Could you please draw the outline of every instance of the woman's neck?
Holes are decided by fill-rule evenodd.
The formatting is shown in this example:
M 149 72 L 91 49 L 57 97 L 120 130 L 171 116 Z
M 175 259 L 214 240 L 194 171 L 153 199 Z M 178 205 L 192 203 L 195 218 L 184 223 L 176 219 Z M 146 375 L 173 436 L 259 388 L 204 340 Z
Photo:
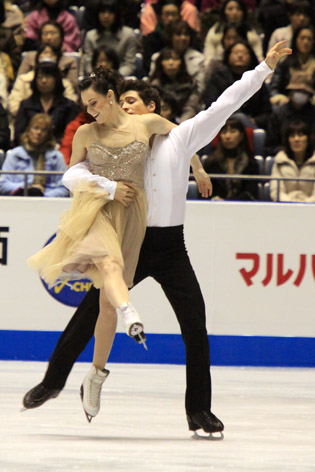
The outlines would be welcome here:
M 305 159 L 305 152 L 303 151 L 299 151 L 301 152 L 295 152 L 294 154 L 294 158 L 295 162 L 299 165 L 302 165 L 304 163 Z
M 117 129 L 125 127 L 130 121 L 130 117 L 127 113 L 123 111 L 119 105 L 115 102 L 113 102 L 112 108 L 111 112 L 106 120 L 106 122 L 100 124 L 102 127 L 107 128 Z

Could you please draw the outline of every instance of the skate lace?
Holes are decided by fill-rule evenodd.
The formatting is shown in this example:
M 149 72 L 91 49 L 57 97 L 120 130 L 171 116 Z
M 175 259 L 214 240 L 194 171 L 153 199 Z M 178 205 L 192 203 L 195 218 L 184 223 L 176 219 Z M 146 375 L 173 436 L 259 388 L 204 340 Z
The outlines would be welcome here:
M 95 407 L 97 407 L 99 404 L 102 386 L 102 384 L 99 384 L 90 380 L 89 384 L 88 393 L 88 400 L 91 405 Z

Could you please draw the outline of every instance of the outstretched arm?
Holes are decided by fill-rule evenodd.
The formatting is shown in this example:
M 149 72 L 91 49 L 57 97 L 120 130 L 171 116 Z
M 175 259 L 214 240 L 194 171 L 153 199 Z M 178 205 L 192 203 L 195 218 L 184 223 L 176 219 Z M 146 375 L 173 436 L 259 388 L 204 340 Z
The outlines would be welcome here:
M 154 113 L 150 113 L 142 115 L 137 117 L 145 126 L 150 136 L 157 134 L 165 135 L 169 133 L 172 129 L 177 127 L 177 125 Z
M 235 82 L 223 92 L 216 102 L 212 103 L 208 109 L 198 113 L 195 117 L 180 124 L 176 129 L 172 130 L 171 136 L 175 139 L 181 148 L 184 155 L 191 156 L 207 144 L 212 141 L 230 116 L 236 111 L 254 94 L 258 91 L 267 77 L 275 68 L 280 58 L 291 53 L 291 49 L 282 47 L 286 41 L 281 41 L 274 46 L 268 53 L 266 59 L 253 70 L 245 72 L 240 80 Z

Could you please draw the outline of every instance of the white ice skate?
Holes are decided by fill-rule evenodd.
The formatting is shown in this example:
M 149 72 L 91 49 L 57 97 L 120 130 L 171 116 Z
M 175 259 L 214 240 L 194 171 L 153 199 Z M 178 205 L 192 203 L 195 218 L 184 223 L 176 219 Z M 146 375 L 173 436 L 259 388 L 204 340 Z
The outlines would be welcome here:
M 131 303 L 125 303 L 116 309 L 117 315 L 122 317 L 124 322 L 127 335 L 133 338 L 138 344 L 142 344 L 147 351 L 146 341 L 146 337 L 143 328 L 143 324 L 141 320 L 139 315 Z
M 109 370 L 105 369 L 102 370 L 98 369 L 93 365 L 90 370 L 84 379 L 80 389 L 80 394 L 83 406 L 84 411 L 88 421 L 91 422 L 92 418 L 96 416 L 100 409 L 100 401 L 102 385 L 105 380 L 109 374 Z

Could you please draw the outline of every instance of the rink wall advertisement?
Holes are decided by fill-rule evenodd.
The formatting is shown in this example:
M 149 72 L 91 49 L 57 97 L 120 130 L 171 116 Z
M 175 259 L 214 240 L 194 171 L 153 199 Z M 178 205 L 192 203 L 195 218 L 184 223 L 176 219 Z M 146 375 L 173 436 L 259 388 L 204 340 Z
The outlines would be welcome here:
M 207 310 L 207 323 L 213 364 L 223 365 L 302 366 L 315 368 L 315 316 L 314 312 L 315 290 L 315 206 L 311 204 L 200 202 L 188 202 L 185 229 L 186 244 L 205 299 Z M 0 276 L 1 298 L 0 327 L 0 359 L 47 360 L 59 336 L 91 285 L 89 280 L 63 281 L 50 290 L 34 271 L 27 266 L 26 260 L 53 238 L 57 230 L 61 212 L 70 206 L 70 199 L 20 198 L 1 197 L 0 202 Z M 149 351 L 147 352 L 124 334 L 123 325 L 119 323 L 110 362 L 185 363 L 184 348 L 176 318 L 161 289 L 152 279 L 147 279 L 132 290 L 131 297 L 142 317 L 147 335 Z M 91 360 L 92 341 L 79 359 Z

